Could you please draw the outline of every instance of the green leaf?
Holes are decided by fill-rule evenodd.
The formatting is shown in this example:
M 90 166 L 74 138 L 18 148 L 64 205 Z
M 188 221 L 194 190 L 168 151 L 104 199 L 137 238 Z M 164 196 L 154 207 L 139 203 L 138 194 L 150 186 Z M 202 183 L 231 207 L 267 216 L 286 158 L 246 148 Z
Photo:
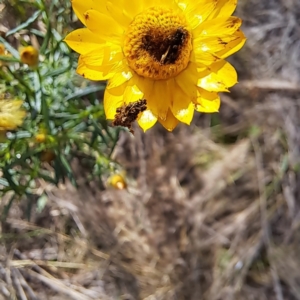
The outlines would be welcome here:
M 48 201 L 48 199 L 47 195 L 44 194 L 40 196 L 37 201 L 37 206 L 36 211 L 39 213 L 41 213 L 45 207 Z
M 9 184 L 7 180 L 3 178 L 0 178 L 0 185 L 7 187 L 9 186 Z
M 71 167 L 68 162 L 66 158 L 62 153 L 60 156 L 60 160 L 64 168 L 67 175 L 67 176 L 71 182 L 74 186 L 78 186 L 77 185 L 76 181 L 73 175 L 73 173 Z
M 37 11 L 25 22 L 21 24 L 15 28 L 11 30 L 6 33 L 6 37 L 10 36 L 10 35 L 14 34 L 19 31 L 27 27 L 34 22 L 35 22 L 41 13 L 40 9 L 39 11 Z
M 58 112 L 60 113 L 56 113 L 52 114 L 53 119 L 54 118 L 57 118 L 61 119 L 59 118 L 73 119 L 77 120 L 80 116 L 79 114 L 74 114 L 63 112 Z
M 102 129 L 94 119 L 91 120 L 91 121 L 93 125 L 95 130 L 101 138 L 104 143 L 105 143 L 108 148 L 109 146 L 109 141 L 104 133 Z
M 13 62 L 20 62 L 20 60 L 16 58 L 10 56 L 0 55 L 0 61 Z
M 42 173 L 39 171 L 38 174 L 39 177 L 43 179 L 47 182 L 51 183 L 55 185 L 57 185 L 58 182 L 53 178 L 47 175 Z
M 15 138 L 18 139 L 27 138 L 31 137 L 31 133 L 27 131 L 18 131 L 17 133 L 16 131 Z
M 46 35 L 44 39 L 43 43 L 40 49 L 40 53 L 44 54 L 47 48 L 52 35 L 52 30 L 51 23 L 48 19 L 47 23 L 48 22 L 47 24 Z
M 73 134 L 75 132 L 84 132 L 84 131 L 87 127 L 86 123 L 82 122 L 78 124 L 72 128 L 72 129 Z
M 10 45 L 5 39 L 1 37 L 1 34 L 0 37 L 0 41 L 5 47 L 13 56 L 19 60 L 20 58 L 19 52 Z
M 70 66 L 65 66 L 67 67 L 60 68 L 56 70 L 52 70 L 49 72 L 45 74 L 45 77 L 52 77 L 57 76 L 63 74 L 67 71 L 70 70 Z M 0 58 L 1 60 L 1 56 Z
M 2 221 L 4 218 L 4 220 L 6 219 L 10 209 L 15 199 L 15 196 L 17 195 L 13 194 L 10 199 L 8 203 L 8 204 L 5 205 L 2 213 Z
M 45 34 L 41 31 L 37 30 L 33 28 L 29 30 L 31 31 L 30 32 L 35 35 L 43 38 L 45 37 Z
M 16 184 L 14 180 L 9 171 L 9 170 L 6 169 L 8 168 L 4 168 L 3 170 L 3 174 L 5 178 L 9 184 L 9 185 L 15 192 L 16 193 L 19 195 L 21 195 L 21 193 L 20 186 Z
M 94 85 L 80 90 L 72 94 L 65 98 L 65 101 L 74 100 L 74 99 L 82 97 L 99 91 L 103 91 L 105 88 L 105 86 L 101 85 Z

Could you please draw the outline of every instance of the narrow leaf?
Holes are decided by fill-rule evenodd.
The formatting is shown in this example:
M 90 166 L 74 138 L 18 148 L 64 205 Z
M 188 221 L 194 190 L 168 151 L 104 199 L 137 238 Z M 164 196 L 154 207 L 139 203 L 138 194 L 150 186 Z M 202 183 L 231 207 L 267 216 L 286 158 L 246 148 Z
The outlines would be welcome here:
M 15 28 L 11 30 L 6 33 L 6 37 L 10 36 L 10 35 L 14 34 L 19 31 L 27 27 L 31 24 L 36 21 L 39 16 L 41 12 L 40 10 L 38 11 L 37 11 L 25 22 L 21 24 Z
M 104 90 L 105 87 L 102 85 L 92 85 L 94 86 L 90 86 L 84 89 L 82 89 L 72 94 L 65 98 L 65 101 L 67 101 L 82 97 L 90 94 L 96 92 Z
M 9 52 L 10 53 L 16 58 L 19 59 L 20 57 L 19 52 L 10 45 L 5 39 L 1 37 L 1 34 L 0 37 L 0 41 L 5 47 Z

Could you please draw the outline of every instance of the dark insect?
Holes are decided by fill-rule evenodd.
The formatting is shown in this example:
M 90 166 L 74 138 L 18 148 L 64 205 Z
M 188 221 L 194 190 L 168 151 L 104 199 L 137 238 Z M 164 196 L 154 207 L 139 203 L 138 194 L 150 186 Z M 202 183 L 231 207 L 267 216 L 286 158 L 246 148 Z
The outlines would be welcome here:
M 147 103 L 146 99 L 142 99 L 135 102 L 132 102 L 128 104 L 124 104 L 124 105 L 116 109 L 116 114 L 114 119 L 112 123 L 112 126 L 120 126 L 127 127 L 132 134 L 134 134 L 134 130 L 132 128 L 132 124 L 137 118 L 139 114 L 147 109 Z
M 174 64 L 178 58 L 180 54 L 181 50 L 185 43 L 188 37 L 188 31 L 180 26 L 173 32 L 167 36 L 161 35 L 157 35 L 151 31 L 143 37 L 143 48 L 158 61 L 159 61 L 161 65 Z
M 180 53 L 181 48 L 185 42 L 185 41 L 187 37 L 187 32 L 186 30 L 182 28 L 178 28 L 175 32 L 166 39 L 166 43 L 168 44 L 168 47 L 165 52 L 161 57 L 160 62 L 162 64 L 166 64 L 175 63 Z

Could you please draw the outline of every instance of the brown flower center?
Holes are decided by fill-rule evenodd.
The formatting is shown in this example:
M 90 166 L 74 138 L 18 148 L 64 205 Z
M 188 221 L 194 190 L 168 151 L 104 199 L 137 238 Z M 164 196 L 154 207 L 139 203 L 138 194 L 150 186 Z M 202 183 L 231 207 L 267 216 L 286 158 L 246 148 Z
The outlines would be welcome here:
M 179 12 L 169 8 L 157 7 L 151 7 L 135 17 L 129 26 L 125 38 L 123 51 L 129 65 L 138 75 L 155 80 L 159 80 L 168 79 L 177 75 L 187 67 L 189 61 L 192 48 L 192 37 L 187 27 L 185 17 Z

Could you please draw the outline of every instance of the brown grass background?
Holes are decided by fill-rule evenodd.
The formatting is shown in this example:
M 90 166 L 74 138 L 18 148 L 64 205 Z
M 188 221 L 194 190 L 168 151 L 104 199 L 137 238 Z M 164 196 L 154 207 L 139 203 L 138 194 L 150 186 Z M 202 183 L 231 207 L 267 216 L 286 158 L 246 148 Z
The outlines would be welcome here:
M 300 183 L 299 179 L 300 121 L 300 0 L 240 0 L 235 14 L 243 19 L 243 30 L 248 38 L 244 48 L 230 59 L 239 72 L 239 83 L 227 94 L 222 95 L 222 106 L 219 114 L 211 116 L 197 114 L 191 126 L 180 125 L 173 133 L 168 133 L 159 125 L 144 134 L 137 127 L 134 135 L 123 133 L 113 156 L 127 170 L 128 190 L 100 189 L 98 182 L 86 182 L 84 174 L 90 171 L 79 162 L 73 165 L 80 188 L 76 189 L 68 183 L 57 188 L 40 182 L 39 188 L 47 192 L 48 202 L 43 212 L 34 214 L 31 222 L 24 221 L 22 205 L 26 205 L 26 200 L 12 208 L 8 219 L 2 223 L 0 254 L 0 289 L 3 299 L 67 299 L 186 300 L 295 300 L 300 298 Z

